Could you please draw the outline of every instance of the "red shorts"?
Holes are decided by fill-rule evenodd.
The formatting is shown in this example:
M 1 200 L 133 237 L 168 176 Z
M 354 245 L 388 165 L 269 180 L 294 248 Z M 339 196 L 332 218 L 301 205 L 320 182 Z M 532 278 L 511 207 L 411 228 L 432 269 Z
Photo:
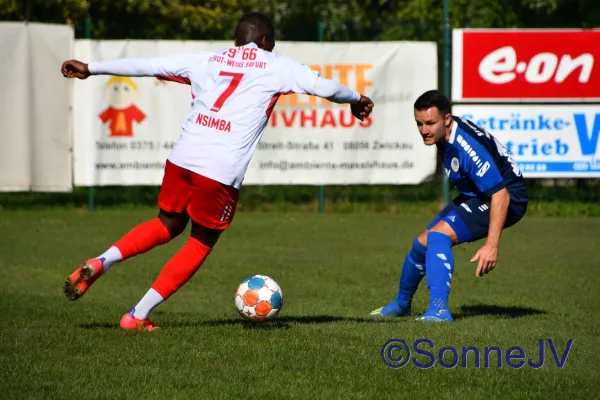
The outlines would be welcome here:
M 208 228 L 222 230 L 227 229 L 233 218 L 239 198 L 239 190 L 175 165 L 167 160 L 161 188 L 158 199 L 158 204 L 161 209 L 167 212 L 181 212 L 186 211 L 193 221 Z

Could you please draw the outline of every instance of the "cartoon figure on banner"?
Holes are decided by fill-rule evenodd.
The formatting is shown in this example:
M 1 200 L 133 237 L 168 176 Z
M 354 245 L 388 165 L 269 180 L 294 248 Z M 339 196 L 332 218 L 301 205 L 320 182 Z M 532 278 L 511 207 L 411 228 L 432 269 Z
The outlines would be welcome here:
M 108 102 L 108 107 L 98 116 L 104 124 L 110 121 L 109 130 L 109 137 L 131 137 L 134 135 L 133 126 L 133 122 L 140 123 L 146 119 L 146 114 L 143 112 L 134 104 L 137 97 L 137 84 L 129 77 L 112 76 L 108 81 L 105 88 L 105 96 Z

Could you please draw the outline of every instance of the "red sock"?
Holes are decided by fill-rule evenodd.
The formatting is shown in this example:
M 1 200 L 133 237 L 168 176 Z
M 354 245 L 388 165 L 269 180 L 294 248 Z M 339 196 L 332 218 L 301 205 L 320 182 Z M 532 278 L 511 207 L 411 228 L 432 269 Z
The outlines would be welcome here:
M 187 282 L 196 272 L 210 253 L 212 248 L 205 245 L 195 239 L 190 237 L 182 249 L 169 260 L 152 286 L 164 299 L 168 298 Z
M 135 227 L 115 243 L 114 246 L 118 248 L 121 253 L 123 260 L 146 252 L 159 245 L 169 242 L 171 239 L 170 233 L 159 218 L 154 218 Z

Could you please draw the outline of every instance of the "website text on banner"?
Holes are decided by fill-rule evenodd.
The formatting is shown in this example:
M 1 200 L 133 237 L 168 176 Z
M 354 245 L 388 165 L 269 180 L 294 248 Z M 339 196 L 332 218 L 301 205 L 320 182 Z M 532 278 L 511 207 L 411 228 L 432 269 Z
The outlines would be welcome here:
M 377 106 L 371 118 L 362 122 L 353 118 L 348 107 L 304 95 L 282 95 L 272 113 L 266 130 L 248 170 L 244 184 L 418 184 L 435 172 L 436 160 L 435 149 L 424 146 L 415 127 L 412 104 L 421 93 L 437 86 L 437 56 L 435 43 L 380 42 L 376 43 L 312 43 L 278 42 L 276 50 L 295 58 L 321 73 L 373 98 Z M 191 98 L 189 86 L 150 78 L 100 77 L 74 83 L 75 185 L 160 185 L 165 161 L 178 136 L 181 124 L 189 113 Z M 150 57 L 203 50 L 222 51 L 232 46 L 231 42 L 126 41 L 97 41 L 77 40 L 75 48 L 75 59 L 91 61 L 130 57 Z M 215 126 L 215 134 L 228 134 L 226 127 Z
M 504 102 L 508 101 L 549 102 L 600 102 L 600 30 L 571 30 L 551 29 L 545 30 L 517 29 L 477 30 L 453 30 L 453 44 L 452 101 L 457 102 Z
M 600 106 L 596 105 L 454 105 L 453 114 L 468 119 L 491 133 L 504 145 L 526 178 L 552 178 L 565 177 L 588 178 L 600 177 Z

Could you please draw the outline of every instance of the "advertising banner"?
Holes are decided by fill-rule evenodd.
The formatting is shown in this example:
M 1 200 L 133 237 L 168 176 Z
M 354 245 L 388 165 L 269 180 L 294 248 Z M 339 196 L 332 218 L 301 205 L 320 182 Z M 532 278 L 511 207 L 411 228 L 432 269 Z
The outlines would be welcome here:
M 600 29 L 583 30 L 571 29 L 548 29 L 544 30 L 526 29 L 458 29 L 453 31 L 452 100 L 456 102 L 585 102 L 600 102 Z
M 437 53 L 435 43 L 401 42 L 343 43 L 313 43 L 277 42 L 276 50 L 303 62 L 321 73 L 373 98 L 375 107 L 372 117 L 362 122 L 353 118 L 348 105 L 340 105 L 306 95 L 282 95 L 272 113 L 267 128 L 246 174 L 245 185 L 260 184 L 418 184 L 435 172 L 436 160 L 435 148 L 424 146 L 415 124 L 412 105 L 420 94 L 437 86 Z M 151 78 L 93 76 L 86 80 L 75 82 L 74 123 L 75 185 L 157 185 L 161 183 L 165 161 L 174 143 L 180 135 L 180 126 L 189 113 L 191 100 L 190 86 Z M 150 57 L 204 50 L 221 51 L 232 46 L 231 42 L 129 41 L 99 41 L 77 40 L 75 50 L 76 58 L 86 62 L 129 57 Z
M 599 144 L 600 132 L 600 105 L 456 105 L 453 109 L 453 114 L 470 120 L 493 135 L 507 148 L 526 178 L 556 178 L 560 177 L 589 178 L 600 177 L 600 148 Z

